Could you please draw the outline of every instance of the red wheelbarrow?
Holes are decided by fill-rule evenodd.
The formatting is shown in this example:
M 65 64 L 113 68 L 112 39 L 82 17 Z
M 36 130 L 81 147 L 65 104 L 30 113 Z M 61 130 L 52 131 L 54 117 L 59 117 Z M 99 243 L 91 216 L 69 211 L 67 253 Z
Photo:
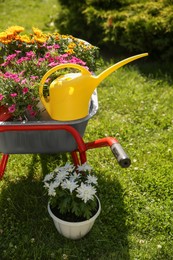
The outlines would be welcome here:
M 89 120 L 96 114 L 98 108 L 97 91 L 92 95 L 90 104 L 89 115 L 83 119 L 72 121 L 68 121 L 64 122 L 52 120 L 48 121 L 33 121 L 23 122 L 1 121 L 0 124 L 0 151 L 2 155 L 0 163 L 0 179 L 3 177 L 6 167 L 8 160 L 10 154 L 32 154 L 36 153 L 45 154 L 53 154 L 58 153 L 67 152 L 71 153 L 73 162 L 76 166 L 85 163 L 87 160 L 87 156 L 86 154 L 87 150 L 97 148 L 108 146 L 110 147 L 120 166 L 124 168 L 129 167 L 131 163 L 130 159 L 121 146 L 118 141 L 118 140 L 112 137 L 108 137 L 85 143 L 83 139 L 84 133 Z

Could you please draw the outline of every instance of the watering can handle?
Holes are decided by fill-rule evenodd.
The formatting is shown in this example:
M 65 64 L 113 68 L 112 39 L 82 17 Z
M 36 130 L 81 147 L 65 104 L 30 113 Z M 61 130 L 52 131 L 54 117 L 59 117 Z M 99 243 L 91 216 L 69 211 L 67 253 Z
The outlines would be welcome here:
M 43 97 L 43 87 L 45 82 L 48 77 L 56 71 L 61 69 L 68 68 L 73 68 L 77 69 L 81 71 L 83 75 L 89 75 L 91 74 L 87 69 L 80 65 L 72 63 L 67 63 L 65 64 L 61 64 L 56 66 L 52 68 L 48 71 L 45 74 L 42 78 L 40 82 L 40 86 L 39 91 L 40 97 Z

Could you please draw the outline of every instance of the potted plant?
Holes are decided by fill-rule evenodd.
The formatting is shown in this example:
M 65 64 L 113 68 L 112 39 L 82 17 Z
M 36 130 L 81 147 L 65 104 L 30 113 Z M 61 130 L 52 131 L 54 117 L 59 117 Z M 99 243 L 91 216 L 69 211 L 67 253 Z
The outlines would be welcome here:
M 71 35 L 61 35 L 58 33 L 44 33 L 37 28 L 32 28 L 32 34 L 23 34 L 24 28 L 20 26 L 13 26 L 0 33 L 0 107 L 1 105 L 0 113 L 3 113 L 0 117 L 0 126 L 7 126 L 13 128 L 14 125 L 21 126 L 24 124 L 30 126 L 63 124 L 60 121 L 52 120 L 40 104 L 39 99 L 39 83 L 44 74 L 51 68 L 57 65 L 69 62 L 81 65 L 92 71 L 96 70 L 98 58 L 98 48 L 82 40 L 76 38 Z M 70 152 L 76 149 L 76 143 L 69 133 L 64 131 L 32 131 L 18 132 L 20 131 L 12 131 L 8 133 L 0 131 L 0 151 L 6 154 L 15 153 L 47 153 Z M 97 112 L 97 95 L 92 95 L 88 116 L 81 120 L 76 120 L 68 122 L 63 122 L 72 126 L 83 136 L 89 119 Z M 49 86 L 51 81 L 59 75 L 55 73 L 47 79 L 44 89 L 45 96 L 48 92 Z M 4 116 L 4 106 L 5 108 L 5 114 Z
M 65 166 L 56 167 L 53 172 L 50 173 L 45 176 L 43 182 L 49 198 L 48 207 L 48 211 L 54 222 L 55 226 L 60 234 L 68 238 L 73 239 L 79 239 L 86 235 L 91 229 L 96 219 L 99 215 L 101 210 L 101 206 L 100 201 L 96 194 L 97 181 L 97 177 L 93 174 L 92 169 L 87 163 L 77 167 L 69 163 L 66 163 Z
M 70 35 L 61 35 L 58 33 L 44 33 L 37 28 L 32 28 L 33 32 L 31 35 L 22 34 L 24 28 L 20 26 L 12 26 L 5 31 L 0 33 L 0 105 L 8 108 L 9 113 L 11 113 L 14 121 L 33 120 L 40 120 L 40 106 L 38 106 L 39 93 L 38 88 L 41 79 L 46 72 L 51 68 L 57 65 L 67 63 L 74 63 L 85 67 L 92 72 L 96 69 L 96 62 L 98 55 L 98 48 L 82 40 L 76 38 Z M 47 94 L 50 81 L 57 77 L 56 73 L 52 77 L 47 80 L 47 85 L 44 90 Z

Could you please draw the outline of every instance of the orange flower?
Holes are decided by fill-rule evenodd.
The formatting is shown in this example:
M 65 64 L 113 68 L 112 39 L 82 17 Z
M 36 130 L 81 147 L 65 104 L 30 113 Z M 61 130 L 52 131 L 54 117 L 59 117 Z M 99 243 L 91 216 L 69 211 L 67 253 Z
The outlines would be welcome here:
M 2 42 L 6 41 L 7 37 L 7 34 L 5 32 L 1 32 L 3 33 L 0 33 L 0 42 Z

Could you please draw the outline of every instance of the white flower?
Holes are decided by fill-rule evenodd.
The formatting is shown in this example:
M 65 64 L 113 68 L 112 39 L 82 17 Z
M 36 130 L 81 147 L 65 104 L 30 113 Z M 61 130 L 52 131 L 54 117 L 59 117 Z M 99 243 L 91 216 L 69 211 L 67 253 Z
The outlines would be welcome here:
M 74 169 L 75 168 L 74 165 L 70 164 L 71 163 L 66 163 L 64 166 L 60 167 L 59 166 L 59 171 L 62 172 L 72 172 Z
M 55 180 L 52 184 L 53 187 L 55 188 L 59 187 L 60 183 L 58 180 Z
M 51 172 L 51 173 L 46 175 L 44 178 L 43 182 L 46 182 L 52 179 L 54 176 L 53 172 Z
M 86 163 L 88 162 L 85 162 L 85 163 L 80 166 L 81 165 L 78 165 L 77 170 L 80 171 L 89 171 L 89 173 L 92 169 L 92 167 L 91 166 Z
M 77 188 L 77 195 L 76 195 L 77 197 L 82 199 L 85 203 L 89 200 L 93 200 L 94 198 L 95 193 L 96 195 L 96 189 L 90 185 L 87 185 L 83 183 L 81 183 L 81 186 Z
M 72 194 L 73 190 L 75 190 L 78 186 L 78 185 L 75 181 L 65 180 L 61 185 L 62 188 L 65 189 L 69 189 Z
M 79 173 L 74 172 L 74 173 L 70 175 L 70 181 L 74 181 L 80 178 L 81 176 L 81 174 Z
M 61 183 L 65 178 L 66 180 L 66 178 L 69 174 L 69 173 L 65 171 L 61 171 L 56 175 L 55 180 L 56 181 L 57 181 Z
M 45 181 L 44 186 L 46 189 L 49 188 L 50 184 L 46 182 Z
M 51 196 L 55 197 L 56 195 L 54 184 L 55 183 L 51 183 L 49 186 L 48 193 L 49 196 Z
M 60 182 L 56 181 L 55 182 L 51 182 L 49 185 L 48 190 L 48 195 L 51 196 L 55 197 L 56 195 L 56 191 L 55 190 L 58 186 L 59 188 Z
M 92 184 L 92 183 L 97 185 L 97 177 L 93 176 L 92 177 L 89 173 L 89 175 L 87 175 L 87 182 L 91 184 Z

